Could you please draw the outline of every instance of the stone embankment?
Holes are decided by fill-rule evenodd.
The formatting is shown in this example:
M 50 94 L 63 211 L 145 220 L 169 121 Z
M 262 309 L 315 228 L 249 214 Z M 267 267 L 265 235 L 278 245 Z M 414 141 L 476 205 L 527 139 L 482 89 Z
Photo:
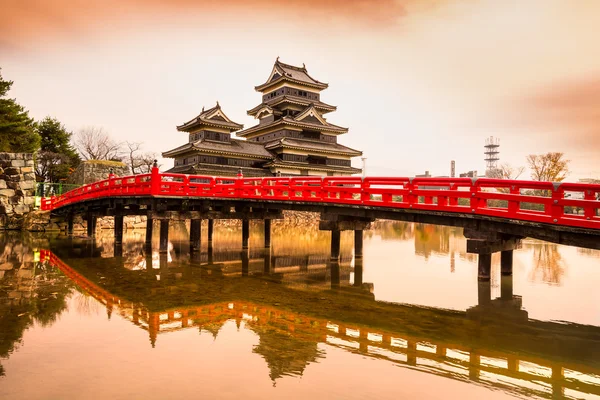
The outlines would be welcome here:
M 50 232 L 67 231 L 66 221 L 50 218 L 50 212 L 34 211 L 25 216 L 23 225 L 23 229 L 30 231 Z M 318 230 L 319 214 L 309 212 L 283 211 L 284 219 L 274 220 L 272 227 L 275 231 L 295 226 L 301 225 L 311 229 Z M 146 225 L 146 216 L 130 216 L 124 218 L 124 230 L 141 229 L 145 229 Z M 97 219 L 97 230 L 113 229 L 114 225 L 114 220 L 111 216 Z M 241 220 L 215 220 L 215 227 L 241 227 Z M 86 231 L 86 221 L 80 216 L 76 216 L 74 220 L 74 232 L 80 232 Z
M 0 229 L 22 229 L 24 217 L 32 210 L 35 202 L 35 179 L 33 155 L 24 153 L 0 153 Z

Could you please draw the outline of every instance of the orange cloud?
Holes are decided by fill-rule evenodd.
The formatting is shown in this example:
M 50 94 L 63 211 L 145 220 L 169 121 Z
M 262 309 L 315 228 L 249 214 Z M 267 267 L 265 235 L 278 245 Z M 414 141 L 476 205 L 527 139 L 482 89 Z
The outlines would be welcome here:
M 568 83 L 560 84 L 544 91 L 530 99 L 530 106 L 528 110 L 537 121 L 541 120 L 547 125 L 559 128 L 564 131 L 560 138 L 566 142 L 575 143 L 593 147 L 597 150 L 600 146 L 600 75 L 590 78 Z
M 252 23 L 253 19 L 260 15 L 279 15 L 278 21 L 287 17 L 292 24 L 324 23 L 341 20 L 351 27 L 355 24 L 370 28 L 390 26 L 407 14 L 407 10 L 428 8 L 448 0 L 307 0 L 223 0 L 219 1 L 203 0 L 90 0 L 73 2 L 72 0 L 0 0 L 3 17 L 3 22 L 0 26 L 0 48 L 18 48 L 38 44 L 44 44 L 59 38 L 63 39 L 86 33 L 103 33 L 116 29 L 112 22 L 116 19 L 138 18 L 142 16 L 159 16 L 166 12 L 165 19 L 174 19 L 178 13 L 197 13 L 203 17 L 201 23 L 211 19 Z

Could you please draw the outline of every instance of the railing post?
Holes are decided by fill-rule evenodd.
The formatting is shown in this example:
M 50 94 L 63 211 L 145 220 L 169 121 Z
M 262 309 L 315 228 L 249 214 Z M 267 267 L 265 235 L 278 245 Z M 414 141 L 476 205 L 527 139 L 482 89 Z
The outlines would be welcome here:
M 471 196 L 470 200 L 470 204 L 471 212 L 476 212 L 480 207 L 480 200 L 482 200 L 478 197 L 479 187 L 477 183 L 477 178 L 472 178 L 472 183 L 470 189 Z
M 515 217 L 519 210 L 520 204 L 521 203 L 517 200 L 509 200 L 508 203 L 508 207 L 507 205 L 509 217 Z M 520 188 L 515 185 L 512 185 L 510 189 L 510 194 L 513 195 L 520 195 Z
M 584 217 L 586 217 L 586 219 L 590 219 L 594 217 L 595 215 L 595 206 L 591 205 L 586 205 L 584 208 Z M 593 191 L 589 189 L 586 189 L 584 193 L 584 200 L 594 201 L 596 198 Z
M 564 212 L 563 206 L 559 204 L 561 199 L 563 199 L 564 195 L 564 191 L 561 187 L 560 183 L 553 183 L 552 199 L 551 214 L 554 223 L 558 223 L 562 219 Z
M 235 182 L 235 196 L 238 197 L 242 197 L 243 175 L 243 173 L 242 168 L 238 168 L 237 178 Z
M 404 185 L 406 189 L 408 192 L 407 199 L 406 203 L 411 207 L 418 203 L 418 196 L 414 193 L 415 187 L 413 183 L 412 178 L 409 178 L 409 182 Z
M 108 178 L 108 190 L 109 196 L 112 196 L 113 195 L 115 191 L 114 184 L 114 180 L 115 176 L 112 168 L 110 168 Z
M 151 172 L 151 195 L 157 195 L 160 193 L 161 179 L 161 178 L 158 167 L 157 161 L 155 158 Z

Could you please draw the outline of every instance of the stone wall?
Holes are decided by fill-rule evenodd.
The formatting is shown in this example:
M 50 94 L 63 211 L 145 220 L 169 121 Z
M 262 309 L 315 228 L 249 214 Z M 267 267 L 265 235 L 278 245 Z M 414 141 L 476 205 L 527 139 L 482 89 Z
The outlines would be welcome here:
M 32 210 L 35 201 L 35 179 L 33 155 L 25 153 L 0 153 L 0 229 L 21 229 L 23 225 L 23 217 Z
M 124 163 L 117 161 L 89 160 L 81 163 L 73 173 L 69 177 L 67 181 L 68 183 L 73 184 L 83 185 L 106 179 L 107 179 L 112 168 L 113 174 L 117 176 L 124 176 L 131 175 L 129 168 Z

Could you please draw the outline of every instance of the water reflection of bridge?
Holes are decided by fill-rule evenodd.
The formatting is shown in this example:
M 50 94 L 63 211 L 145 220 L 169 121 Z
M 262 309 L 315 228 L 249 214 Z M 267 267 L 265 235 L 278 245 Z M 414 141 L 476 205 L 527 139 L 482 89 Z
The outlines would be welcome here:
M 297 291 L 290 297 L 290 290 L 280 285 L 264 288 L 262 279 L 234 278 L 206 281 L 207 276 L 171 269 L 170 281 L 165 274 L 161 281 L 145 280 L 154 284 L 134 293 L 122 290 L 117 280 L 106 280 L 101 284 L 92 281 L 98 277 L 94 269 L 73 268 L 50 252 L 45 257 L 104 305 L 110 315 L 115 310 L 124 318 L 148 332 L 151 344 L 155 345 L 159 335 L 178 330 L 195 328 L 217 336 L 224 323 L 234 321 L 239 327 L 242 323 L 258 335 L 259 343 L 253 350 L 269 363 L 271 378 L 301 374 L 308 365 L 325 356 L 320 343 L 456 380 L 467 381 L 521 395 L 533 395 L 547 398 L 600 396 L 600 327 L 530 320 L 521 308 L 520 297 L 512 295 L 512 280 L 504 277 L 502 283 L 502 295 L 496 299 L 490 299 L 489 282 L 479 283 L 479 304 L 464 312 L 374 301 L 373 296 L 340 280 L 339 270 L 331 268 L 331 277 L 335 290 L 319 291 L 316 298 L 311 292 Z M 182 293 L 198 293 L 197 301 L 189 306 L 181 306 Z M 137 280 L 149 276 L 140 271 L 126 271 L 128 285 Z M 362 282 L 362 266 L 358 264 L 355 271 L 357 282 Z M 317 298 L 330 304 L 325 309 L 315 302 Z M 105 276 L 113 271 L 105 266 L 102 270 Z M 226 294 L 216 282 L 228 286 Z M 77 258 L 68 263 L 79 265 Z M 122 264 L 116 266 L 116 270 L 123 271 Z M 211 293 L 204 293 L 215 286 Z

